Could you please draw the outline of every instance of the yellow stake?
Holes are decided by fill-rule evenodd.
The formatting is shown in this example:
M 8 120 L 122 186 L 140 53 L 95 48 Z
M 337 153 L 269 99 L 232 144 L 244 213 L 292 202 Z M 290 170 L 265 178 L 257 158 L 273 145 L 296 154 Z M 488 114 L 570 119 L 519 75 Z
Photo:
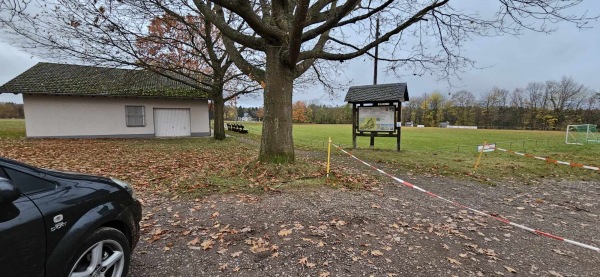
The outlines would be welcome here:
M 327 170 L 326 168 L 327 176 L 326 174 L 327 179 L 329 178 L 330 166 L 330 161 L 331 147 L 331 143 L 332 141 L 330 136 L 329 138 L 328 144 L 328 148 L 327 165 Z
M 487 143 L 487 140 L 485 140 L 482 148 L 478 157 L 478 158 L 474 167 L 473 173 L 474 175 L 476 171 L 481 159 L 482 155 L 484 151 L 484 149 Z

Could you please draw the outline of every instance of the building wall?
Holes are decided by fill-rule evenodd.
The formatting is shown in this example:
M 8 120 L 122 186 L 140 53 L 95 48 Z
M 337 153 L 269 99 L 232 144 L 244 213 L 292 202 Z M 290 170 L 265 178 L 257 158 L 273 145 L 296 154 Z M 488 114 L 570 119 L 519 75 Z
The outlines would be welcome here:
M 154 137 L 154 108 L 183 108 L 190 109 L 192 136 L 210 136 L 208 101 L 204 100 L 149 99 L 143 98 L 115 97 L 65 96 L 31 95 L 24 94 L 23 99 L 25 110 L 26 132 L 28 137 Z M 126 127 L 125 106 L 145 106 L 145 127 Z

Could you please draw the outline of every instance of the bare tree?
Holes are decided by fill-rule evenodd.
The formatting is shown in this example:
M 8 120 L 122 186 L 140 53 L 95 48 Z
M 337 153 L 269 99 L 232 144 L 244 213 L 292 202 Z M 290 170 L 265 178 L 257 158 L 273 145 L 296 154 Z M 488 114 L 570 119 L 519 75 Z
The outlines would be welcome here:
M 319 72 L 318 67 L 323 61 L 336 61 L 341 63 L 347 60 L 366 55 L 378 45 L 387 55 L 381 59 L 389 62 L 389 70 L 396 73 L 408 70 L 416 74 L 435 72 L 442 77 L 458 73 L 462 67 L 473 65 L 473 61 L 462 55 L 461 49 L 465 41 L 476 36 L 493 36 L 507 33 L 517 34 L 524 29 L 543 32 L 552 32 L 552 23 L 564 20 L 582 28 L 590 17 L 568 14 L 569 10 L 583 0 L 496 0 L 497 12 L 489 16 L 480 14 L 476 11 L 460 10 L 451 5 L 449 0 L 298 0 L 289 1 L 275 0 L 154 0 L 142 1 L 91 0 L 81 1 L 60 13 L 59 19 L 63 24 L 79 30 L 80 36 L 51 48 L 60 51 L 66 48 L 72 53 L 80 53 L 82 41 L 97 40 L 110 43 L 129 37 L 131 28 L 120 28 L 165 13 L 184 21 L 188 13 L 200 14 L 223 34 L 226 50 L 237 67 L 246 74 L 266 83 L 264 98 L 265 117 L 259 159 L 268 162 L 294 162 L 294 153 L 292 131 L 292 98 L 295 80 L 307 72 Z M 60 38 L 53 28 L 48 29 L 41 25 L 34 37 L 51 37 L 43 46 L 53 45 Z M 107 52 L 100 48 L 90 52 L 102 51 L 101 56 L 107 59 L 126 50 L 117 48 Z M 103 27 L 88 33 L 88 25 L 79 27 L 82 20 L 94 26 L 96 16 Z M 371 22 L 377 18 L 381 20 L 381 28 L 378 37 Z M 250 27 L 241 29 L 229 22 L 243 23 Z M 82 14 L 80 9 L 88 9 L 94 13 Z M 263 59 L 264 63 L 255 63 L 257 57 Z M 254 50 L 249 55 L 240 49 Z M 54 33 L 46 35 L 46 30 Z M 104 7 L 103 13 L 99 7 Z
M 365 55 L 377 45 L 390 41 L 385 50 L 389 53 L 390 70 L 394 71 L 407 67 L 417 74 L 434 71 L 438 71 L 447 76 L 464 66 L 472 64 L 470 60 L 462 56 L 459 51 L 464 40 L 477 35 L 496 35 L 504 33 L 517 33 L 524 29 L 549 32 L 547 21 L 569 21 L 579 25 L 585 24 L 586 18 L 565 14 L 566 10 L 581 1 L 558 1 L 536 0 L 532 1 L 508 0 L 499 0 L 499 11 L 491 18 L 484 18 L 476 13 L 456 10 L 446 1 L 363 1 L 355 0 L 339 1 L 335 0 L 257 1 L 215 0 L 210 1 L 194 1 L 195 6 L 207 19 L 212 21 L 230 41 L 226 44 L 228 51 L 235 53 L 237 48 L 244 46 L 265 53 L 266 68 L 250 67 L 242 55 L 232 55 L 239 68 L 254 75 L 263 76 L 267 84 L 264 97 L 265 116 L 260 155 L 262 161 L 281 162 L 294 161 L 291 115 L 293 81 L 309 69 L 318 60 L 343 61 Z M 222 20 L 231 14 L 240 17 L 254 30 L 257 36 L 253 36 L 234 30 Z M 380 18 L 382 22 L 381 35 L 377 36 L 371 27 L 374 18 Z M 405 37 L 414 37 L 414 44 Z M 528 20 L 535 18 L 541 21 Z
M 577 83 L 570 77 L 562 77 L 561 82 L 551 81 L 546 82 L 546 90 L 548 94 L 549 106 L 553 113 L 555 122 L 556 122 L 555 127 L 562 126 L 565 122 L 568 110 L 579 110 L 588 96 L 589 90 L 582 84 Z
M 0 0 L 0 14 L 3 14 L 0 17 L 0 26 L 4 23 L 12 21 L 12 20 L 26 9 L 29 4 L 31 0 Z
M 476 105 L 476 98 L 473 93 L 468 91 L 462 90 L 455 93 L 453 93 L 450 100 L 453 104 L 453 112 L 456 118 L 456 125 L 470 125 L 474 124 L 474 109 Z
M 148 27 L 148 34 L 144 37 L 137 40 L 136 45 L 142 58 L 137 62 L 146 68 L 164 70 L 177 73 L 182 76 L 196 76 L 196 80 L 200 79 L 207 89 L 213 102 L 214 114 L 214 138 L 218 140 L 225 140 L 224 117 L 224 103 L 241 95 L 257 91 L 261 88 L 247 76 L 235 68 L 232 61 L 223 46 L 220 32 L 216 31 L 211 23 L 198 16 L 185 16 L 185 24 L 171 16 L 165 15 L 153 19 Z
M 547 95 L 545 92 L 545 84 L 538 82 L 533 82 L 528 84 L 525 88 L 526 100 L 526 104 L 529 111 L 529 126 L 533 129 L 539 128 L 538 123 L 543 117 L 546 109 L 547 99 Z
M 520 127 L 525 125 L 526 118 L 525 117 L 526 110 L 525 97 L 525 91 L 521 88 L 515 88 L 510 95 L 510 113 L 508 113 L 507 117 L 511 117 L 510 124 L 515 127 L 519 126 Z

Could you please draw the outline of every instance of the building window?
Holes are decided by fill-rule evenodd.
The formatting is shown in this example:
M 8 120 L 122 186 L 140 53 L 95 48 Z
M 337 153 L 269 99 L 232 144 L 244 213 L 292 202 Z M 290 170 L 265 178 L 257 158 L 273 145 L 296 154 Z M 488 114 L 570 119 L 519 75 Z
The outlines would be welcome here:
M 144 106 L 127 106 L 125 107 L 126 115 L 126 126 L 129 127 L 144 127 L 145 125 L 145 115 Z

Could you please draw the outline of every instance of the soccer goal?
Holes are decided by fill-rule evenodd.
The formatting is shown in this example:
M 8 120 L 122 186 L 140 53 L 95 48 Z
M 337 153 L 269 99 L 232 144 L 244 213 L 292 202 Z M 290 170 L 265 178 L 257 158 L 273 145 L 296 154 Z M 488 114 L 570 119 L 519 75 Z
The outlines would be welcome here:
M 597 125 L 591 124 L 583 124 L 579 125 L 568 125 L 566 132 L 566 144 L 577 144 L 581 145 L 589 143 L 600 143 L 600 136 L 597 129 Z

